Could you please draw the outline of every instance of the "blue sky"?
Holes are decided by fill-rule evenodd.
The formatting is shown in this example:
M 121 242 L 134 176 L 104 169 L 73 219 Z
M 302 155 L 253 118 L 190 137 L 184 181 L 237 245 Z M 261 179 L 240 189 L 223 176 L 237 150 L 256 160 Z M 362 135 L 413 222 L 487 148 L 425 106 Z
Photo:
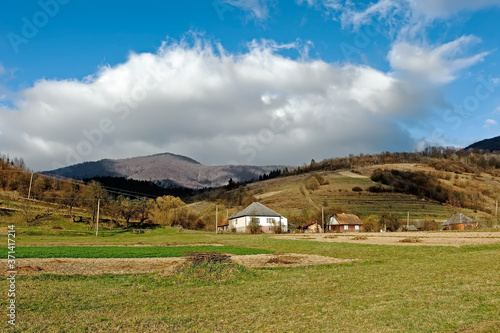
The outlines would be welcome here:
M 171 2 L 146 0 L 140 2 L 118 1 L 42 0 L 6 3 L 0 15 L 0 153 L 23 157 L 31 169 L 45 170 L 85 161 L 107 158 L 121 158 L 165 152 L 187 155 L 205 164 L 301 164 L 309 161 L 351 154 L 390 151 L 412 151 L 428 145 L 464 146 L 482 139 L 499 135 L 500 110 L 499 29 L 500 0 L 392 0 L 356 1 L 334 0 L 231 0 Z

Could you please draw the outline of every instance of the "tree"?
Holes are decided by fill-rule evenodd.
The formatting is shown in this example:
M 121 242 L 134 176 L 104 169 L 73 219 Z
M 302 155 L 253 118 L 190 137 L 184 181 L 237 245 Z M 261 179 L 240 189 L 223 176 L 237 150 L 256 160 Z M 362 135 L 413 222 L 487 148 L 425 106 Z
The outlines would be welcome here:
M 117 201 L 120 213 L 121 216 L 125 219 L 126 223 L 126 228 L 129 228 L 129 224 L 131 219 L 137 215 L 139 211 L 139 205 L 137 201 L 135 200 L 131 200 L 129 197 L 119 196 Z
M 186 218 L 187 212 L 186 204 L 182 200 L 177 197 L 169 196 L 163 196 L 157 198 L 153 207 L 151 211 L 153 221 L 158 224 L 165 225 L 171 225 L 182 224 L 180 222 L 186 222 L 184 219 Z
M 149 219 L 151 214 L 151 210 L 154 208 L 155 202 L 153 199 L 148 199 L 144 197 L 141 197 L 141 198 L 137 200 L 139 220 L 140 220 L 140 224 L 142 224 L 147 220 Z
M 105 204 L 107 199 L 108 199 L 108 195 L 105 189 L 101 187 L 99 183 L 93 181 L 84 187 L 81 198 L 83 207 L 84 207 L 91 217 L 90 224 L 90 229 L 92 229 L 96 222 L 97 212 L 99 200 L 101 200 L 103 205 Z
M 363 222 L 363 228 L 365 232 L 376 232 L 380 230 L 379 219 L 376 215 L 369 215 Z
M 400 226 L 400 221 L 397 216 L 390 214 L 384 213 L 380 216 L 379 225 L 381 226 L 385 226 L 386 230 L 389 231 L 393 232 L 398 230 Z
M 62 203 L 68 207 L 68 212 L 70 216 L 74 219 L 73 211 L 72 211 L 75 206 L 77 205 L 79 197 L 80 191 L 80 185 L 78 184 L 68 182 L 64 182 L 64 184 L 62 190 L 63 196 Z

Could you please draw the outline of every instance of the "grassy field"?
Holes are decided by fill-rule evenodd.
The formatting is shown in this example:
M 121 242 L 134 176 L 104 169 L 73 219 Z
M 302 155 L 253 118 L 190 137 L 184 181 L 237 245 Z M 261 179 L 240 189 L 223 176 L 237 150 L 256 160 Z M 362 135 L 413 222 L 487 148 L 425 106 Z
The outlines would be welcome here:
M 227 246 L 261 249 L 271 252 L 317 254 L 339 258 L 360 259 L 355 263 L 291 268 L 253 269 L 235 266 L 221 279 L 212 278 L 211 269 L 189 269 L 169 277 L 154 274 L 132 275 L 68 276 L 47 275 L 31 276 L 18 276 L 16 281 L 17 323 L 14 332 L 281 332 L 500 332 L 500 245 L 492 245 L 453 247 L 412 247 L 318 242 L 278 239 L 265 235 L 219 235 L 197 232 L 178 233 L 173 229 L 162 229 L 149 234 L 119 234 L 107 237 L 78 236 L 70 239 L 55 235 L 46 236 L 54 243 L 74 246 L 74 240 L 91 245 L 108 239 L 109 244 L 141 242 L 145 244 L 201 244 L 218 243 Z M 23 244 L 37 245 L 41 236 L 26 234 L 20 237 L 17 250 L 21 255 Z M 8 289 L 7 280 L 1 279 L 0 288 Z M 6 309 L 6 297 L 0 299 L 0 307 Z M 5 317 L 0 326 L 7 332 L 8 327 Z M 140 251 L 148 251 L 159 247 L 139 247 Z M 108 247 L 113 251 L 121 251 L 114 247 Z M 176 247 L 162 247 L 168 251 Z
M 271 251 L 233 246 L 214 246 L 203 245 L 199 246 L 164 246 L 160 247 L 156 246 L 138 247 L 123 246 L 119 247 L 111 246 L 59 246 L 45 247 L 41 246 L 21 247 L 16 248 L 16 258 L 143 258 L 166 257 L 180 257 L 185 256 L 191 252 L 204 252 L 208 251 L 213 252 L 226 253 L 234 255 L 246 255 L 272 253 Z

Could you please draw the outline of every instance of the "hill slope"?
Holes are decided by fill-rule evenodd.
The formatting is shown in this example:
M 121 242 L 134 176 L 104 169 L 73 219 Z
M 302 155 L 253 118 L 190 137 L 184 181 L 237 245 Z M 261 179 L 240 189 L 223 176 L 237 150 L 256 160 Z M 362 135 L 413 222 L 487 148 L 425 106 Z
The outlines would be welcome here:
M 486 139 L 475 143 L 465 148 L 468 149 L 477 149 L 486 150 L 492 152 L 496 151 L 500 151 L 500 136 L 495 137 L 490 139 Z
M 163 187 L 183 187 L 192 188 L 215 187 L 226 185 L 231 177 L 236 182 L 249 181 L 274 170 L 284 168 L 284 166 L 250 166 L 240 165 L 206 166 L 188 157 L 167 153 L 154 155 L 115 160 L 108 159 L 92 162 L 86 162 L 46 172 L 44 173 L 77 179 L 100 177 L 123 177 L 143 181 L 152 181 Z
M 373 214 L 393 214 L 404 222 L 408 213 L 412 224 L 416 221 L 436 220 L 439 225 L 458 211 L 478 220 L 482 226 L 491 226 L 494 217 L 495 197 L 500 191 L 500 177 L 486 173 L 457 173 L 437 170 L 425 164 L 411 163 L 390 163 L 392 164 L 370 165 L 332 171 L 319 171 L 287 176 L 249 184 L 245 188 L 245 194 L 288 218 L 288 222 L 300 225 L 321 220 L 323 208 L 325 220 L 335 213 L 352 213 L 364 219 Z M 477 209 L 462 206 L 457 200 L 448 204 L 423 196 L 403 193 L 388 185 L 382 185 L 370 179 L 376 169 L 395 170 L 402 172 L 422 172 L 436 177 L 442 190 L 446 189 L 467 200 L 474 199 L 478 205 Z M 219 203 L 219 211 L 228 216 L 242 209 L 247 203 L 240 205 L 222 199 Z M 191 204 L 190 208 L 200 213 L 208 209 L 210 202 L 201 200 Z M 241 190 L 228 191 L 224 197 L 229 200 L 238 195 Z M 317 186 L 310 187 L 311 179 L 318 177 L 322 180 Z M 381 187 L 387 191 L 371 191 L 370 187 Z M 221 208 L 221 202 L 226 206 Z

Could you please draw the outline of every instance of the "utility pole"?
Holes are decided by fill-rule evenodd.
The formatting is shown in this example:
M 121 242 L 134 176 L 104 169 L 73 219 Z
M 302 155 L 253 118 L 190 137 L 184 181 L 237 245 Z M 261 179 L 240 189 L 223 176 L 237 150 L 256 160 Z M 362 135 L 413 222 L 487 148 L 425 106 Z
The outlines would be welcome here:
M 322 223 L 323 233 L 325 233 L 324 217 L 324 207 L 322 207 Z
M 31 174 L 30 183 L 29 187 L 28 196 L 28 200 L 30 199 L 30 195 L 32 186 L 33 174 L 32 172 Z
M 100 203 L 100 199 L 98 199 L 97 212 L 96 227 L 96 238 L 98 235 L 98 229 L 99 219 Z
M 216 230 L 216 234 L 218 234 L 218 229 L 217 231 L 218 227 L 217 225 L 218 223 L 218 207 L 216 204 L 216 217 L 215 222 Z
M 495 228 L 499 227 L 497 226 L 498 220 L 498 198 L 496 201 L 495 217 Z

